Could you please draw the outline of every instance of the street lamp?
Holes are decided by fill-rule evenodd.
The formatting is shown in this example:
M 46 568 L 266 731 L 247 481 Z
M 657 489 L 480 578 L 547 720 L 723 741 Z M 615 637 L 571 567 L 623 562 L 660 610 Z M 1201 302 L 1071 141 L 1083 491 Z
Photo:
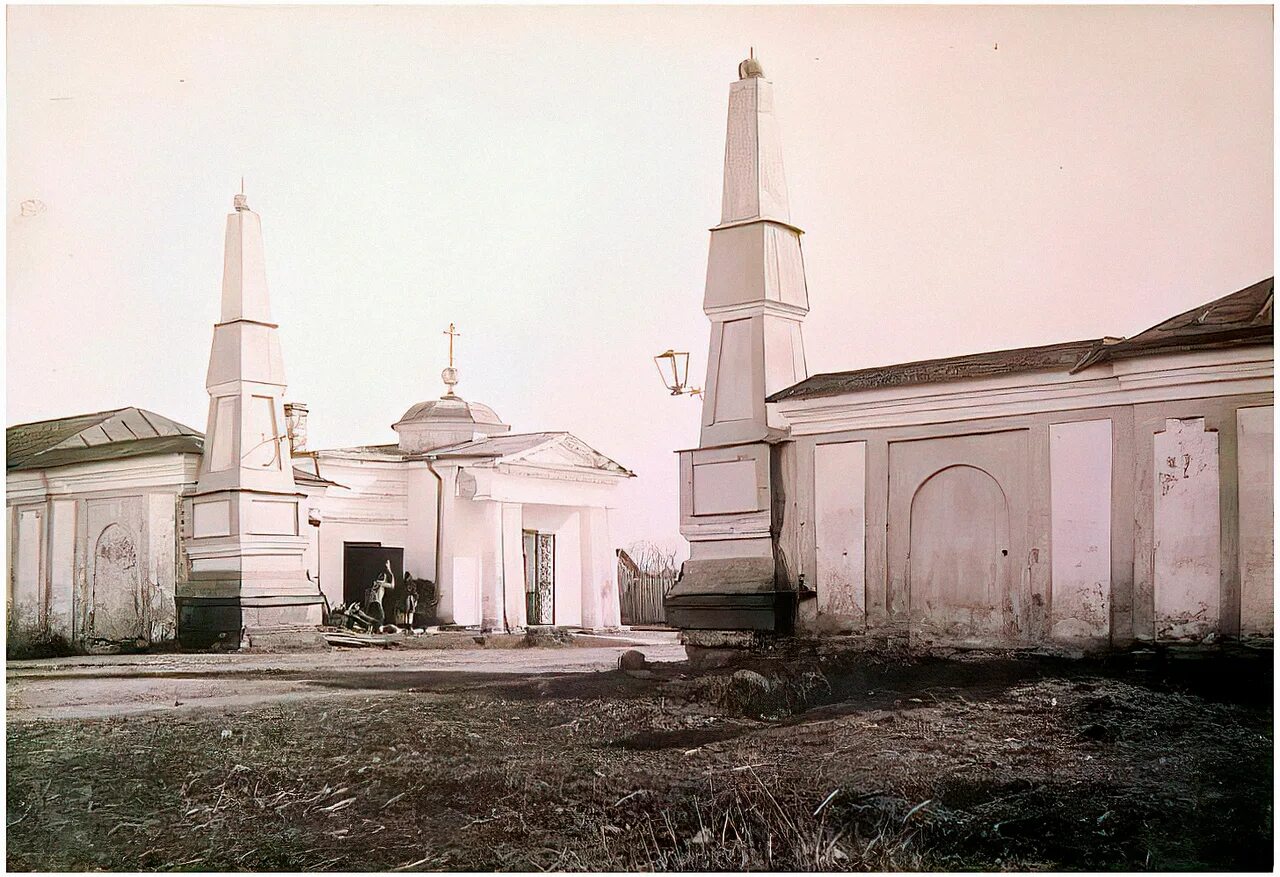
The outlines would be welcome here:
M 665 387 L 669 390 L 671 395 L 676 396 L 687 394 L 691 396 L 701 395 L 702 389 L 687 387 L 689 352 L 679 352 L 669 349 L 653 358 L 656 364 Z

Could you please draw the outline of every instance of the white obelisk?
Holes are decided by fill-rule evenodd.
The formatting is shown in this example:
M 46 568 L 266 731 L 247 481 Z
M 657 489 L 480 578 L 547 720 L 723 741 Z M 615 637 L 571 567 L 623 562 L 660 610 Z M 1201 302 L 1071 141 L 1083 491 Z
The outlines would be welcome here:
M 779 633 L 790 629 L 799 593 L 776 543 L 782 513 L 775 501 L 775 474 L 779 445 L 789 434 L 767 405 L 766 397 L 807 377 L 801 327 L 809 307 L 800 241 L 801 230 L 791 223 L 777 121 L 773 111 L 773 88 L 753 55 L 739 65 L 739 79 L 730 87 L 721 222 L 712 229 L 703 309 L 712 325 L 699 448 L 680 452 L 680 529 L 690 544 L 690 557 L 665 603 L 668 623 L 683 629 L 683 640 L 688 647 L 723 643 L 718 632 Z
M 801 326 L 809 307 L 800 240 L 802 231 L 791 223 L 778 126 L 773 110 L 773 84 L 764 78 L 760 64 L 752 57 L 739 64 L 739 79 L 730 86 L 721 223 L 712 229 L 703 309 L 712 324 L 700 447 L 768 438 L 773 427 L 764 398 L 807 377 Z
M 303 558 L 308 540 L 300 514 L 301 494 L 295 485 L 283 405 L 285 378 L 277 328 L 270 314 L 261 221 L 242 193 L 234 197 L 234 211 L 227 218 L 220 322 L 215 325 L 206 385 L 210 400 L 204 451 L 195 492 L 191 499 L 187 555 L 191 563 L 187 582 L 179 589 L 180 637 L 193 643 L 211 638 L 261 640 L 286 631 L 312 628 L 320 623 L 322 599 L 316 585 L 307 578 Z

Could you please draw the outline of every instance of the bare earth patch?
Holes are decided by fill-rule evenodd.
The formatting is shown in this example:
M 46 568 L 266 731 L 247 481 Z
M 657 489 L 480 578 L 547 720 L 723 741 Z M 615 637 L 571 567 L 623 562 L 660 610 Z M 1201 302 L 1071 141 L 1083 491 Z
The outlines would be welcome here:
M 1027 656 L 939 659 L 789 656 L 696 675 L 685 665 L 658 665 L 638 676 L 615 672 L 497 676 L 397 674 L 377 693 L 339 675 L 315 684 L 349 689 L 344 697 L 291 700 L 244 708 L 10 724 L 8 736 L 8 866 L 16 870 L 265 870 L 996 869 L 1271 869 L 1272 827 L 1271 669 L 1269 655 L 1184 659 L 1167 655 L 1146 663 L 1074 663 Z

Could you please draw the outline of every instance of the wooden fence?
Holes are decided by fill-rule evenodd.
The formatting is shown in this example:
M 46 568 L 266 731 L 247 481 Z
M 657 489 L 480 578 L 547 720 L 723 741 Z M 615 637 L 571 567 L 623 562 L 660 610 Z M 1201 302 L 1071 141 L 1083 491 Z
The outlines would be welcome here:
M 621 610 L 621 620 L 624 625 L 655 624 L 665 623 L 663 600 L 674 585 L 677 577 L 677 570 L 665 570 L 655 573 L 644 572 L 623 549 L 617 549 L 618 576 Z

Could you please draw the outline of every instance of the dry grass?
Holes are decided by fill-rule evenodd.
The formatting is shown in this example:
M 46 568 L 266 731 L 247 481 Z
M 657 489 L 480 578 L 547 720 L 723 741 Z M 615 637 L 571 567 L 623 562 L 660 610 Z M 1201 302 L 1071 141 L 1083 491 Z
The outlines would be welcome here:
M 1271 756 L 1270 702 L 1222 702 L 1152 681 L 1032 663 L 847 666 L 793 661 L 770 676 L 778 687 L 763 710 L 733 700 L 731 674 L 637 680 L 616 673 L 483 683 L 457 690 L 416 690 L 251 709 L 226 715 L 205 712 L 9 727 L 8 862 L 11 869 L 270 870 L 805 870 L 1265 868 L 1271 864 Z M 809 710 L 788 717 L 778 702 Z

